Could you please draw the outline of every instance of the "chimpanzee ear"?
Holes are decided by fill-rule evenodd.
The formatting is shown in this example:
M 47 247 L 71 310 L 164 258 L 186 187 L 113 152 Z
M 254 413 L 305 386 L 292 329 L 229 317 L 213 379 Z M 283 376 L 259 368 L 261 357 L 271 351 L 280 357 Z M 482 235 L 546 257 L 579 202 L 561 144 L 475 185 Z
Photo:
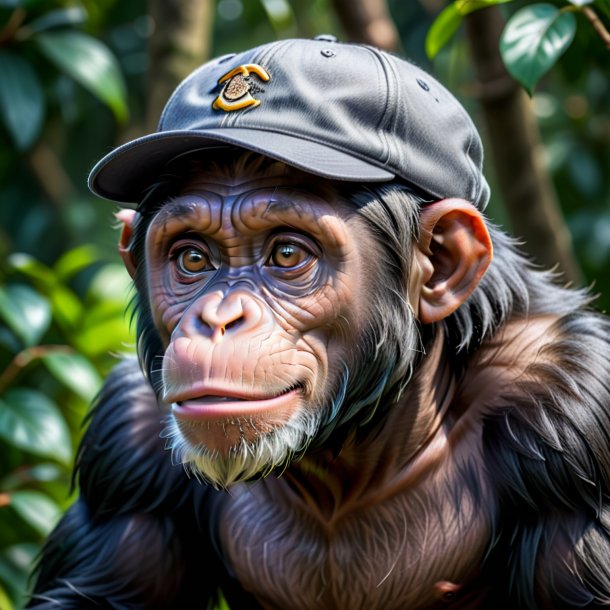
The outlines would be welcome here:
M 430 204 L 422 208 L 420 219 L 421 234 L 418 243 L 418 250 L 416 258 L 420 260 L 418 316 L 423 323 L 432 323 L 445 318 L 455 311 L 468 297 L 474 291 L 492 259 L 492 244 L 483 216 L 471 203 L 460 199 L 447 199 Z
M 136 267 L 136 263 L 131 250 L 133 231 L 138 214 L 135 210 L 127 209 L 122 209 L 114 215 L 121 224 L 121 233 L 119 238 L 118 249 L 127 270 L 132 278 L 135 276 Z

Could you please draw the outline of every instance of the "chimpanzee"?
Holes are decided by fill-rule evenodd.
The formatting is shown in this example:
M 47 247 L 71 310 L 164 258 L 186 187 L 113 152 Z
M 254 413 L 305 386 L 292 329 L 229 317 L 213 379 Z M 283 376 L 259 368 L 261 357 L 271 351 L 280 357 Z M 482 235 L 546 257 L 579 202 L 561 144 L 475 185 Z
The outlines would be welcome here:
M 76 461 L 75 480 L 81 494 L 48 539 L 38 565 L 29 608 L 212 608 L 222 594 L 231 608 L 371 610 L 439 608 L 534 609 L 610 607 L 610 321 L 593 309 L 591 293 L 563 286 L 558 275 L 540 269 L 519 251 L 514 240 L 483 217 L 490 191 L 483 174 L 482 144 L 472 121 L 457 100 L 429 74 L 396 55 L 324 36 L 314 40 L 281 40 L 206 63 L 177 88 L 163 112 L 157 132 L 124 144 L 101 160 L 91 172 L 90 187 L 99 196 L 124 204 L 119 250 L 135 282 L 139 364 L 127 357 L 110 375 L 94 405 Z

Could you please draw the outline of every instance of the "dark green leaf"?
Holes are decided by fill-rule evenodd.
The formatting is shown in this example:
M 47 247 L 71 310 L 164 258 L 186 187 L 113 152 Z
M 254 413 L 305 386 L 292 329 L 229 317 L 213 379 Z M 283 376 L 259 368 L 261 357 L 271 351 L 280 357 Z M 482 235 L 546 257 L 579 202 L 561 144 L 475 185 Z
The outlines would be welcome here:
M 29 63 L 20 56 L 11 51 L 3 50 L 0 54 L 0 113 L 16 147 L 20 150 L 25 150 L 31 146 L 39 134 L 43 123 L 44 113 L 44 96 L 38 77 Z
M 569 12 L 563 12 L 549 4 L 535 4 L 522 9 L 513 15 L 503 31 L 500 42 L 500 50 L 507 69 L 516 80 L 531 94 L 538 80 L 551 68 L 572 42 L 576 28 L 575 16 Z
M 53 402 L 40 392 L 23 388 L 15 388 L 7 391 L 0 403 L 0 437 L 15 446 L 37 455 L 52 457 L 66 464 L 70 463 L 71 455 L 71 443 L 69 431 L 61 413 Z
M 4 491 L 9 491 L 16 489 L 32 482 L 45 482 L 56 481 L 62 476 L 63 472 L 56 464 L 48 463 L 39 463 L 39 464 L 28 466 L 21 465 L 17 469 L 0 479 L 0 485 Z
M 0 315 L 17 336 L 21 338 L 26 346 L 31 346 L 36 344 L 47 330 L 51 320 L 51 310 L 48 301 L 29 286 L 18 284 L 11 284 L 4 286 L 0 286 Z
M 12 507 L 19 515 L 24 520 L 42 536 L 49 534 L 61 515 L 59 507 L 47 496 L 39 491 L 15 491 L 10 494 Z
M 96 370 L 87 359 L 78 354 L 49 353 L 41 357 L 44 363 L 55 377 L 87 402 L 91 401 L 99 389 L 102 380 Z
M 126 89 L 123 77 L 116 59 L 109 49 L 103 43 L 92 37 L 81 32 L 71 31 L 59 31 L 38 34 L 35 39 L 48 59 L 110 107 L 118 120 L 123 121 L 127 118 Z
M 436 18 L 430 27 L 426 36 L 425 43 L 425 50 L 428 58 L 433 59 L 438 53 L 449 41 L 454 35 L 460 25 L 462 20 L 462 15 L 457 11 L 456 3 L 452 3 L 443 9 Z
M 87 12 L 81 7 L 75 6 L 69 8 L 53 10 L 30 22 L 27 26 L 30 31 L 35 32 L 39 32 L 53 28 L 77 25 L 84 23 L 87 17 Z
M 458 12 L 464 16 L 475 11 L 492 6 L 506 3 L 513 0 L 456 0 L 455 4 Z

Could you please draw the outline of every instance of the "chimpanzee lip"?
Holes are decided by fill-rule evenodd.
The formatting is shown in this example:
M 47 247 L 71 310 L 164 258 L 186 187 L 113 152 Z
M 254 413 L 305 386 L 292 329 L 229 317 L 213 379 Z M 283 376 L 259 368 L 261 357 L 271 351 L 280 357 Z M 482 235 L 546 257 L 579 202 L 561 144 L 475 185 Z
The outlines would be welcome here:
M 303 389 L 301 384 L 296 384 L 280 393 L 272 396 L 256 395 L 230 389 L 208 389 L 200 395 L 176 400 L 172 405 L 172 411 L 177 418 L 187 420 L 210 420 L 258 416 L 296 406 Z

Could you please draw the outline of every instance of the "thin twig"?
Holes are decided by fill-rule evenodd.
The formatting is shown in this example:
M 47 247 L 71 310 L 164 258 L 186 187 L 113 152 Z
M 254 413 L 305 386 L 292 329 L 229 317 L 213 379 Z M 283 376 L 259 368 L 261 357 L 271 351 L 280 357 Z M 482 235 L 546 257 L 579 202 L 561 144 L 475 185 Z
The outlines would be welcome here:
M 594 29 L 600 37 L 604 43 L 606 47 L 610 50 L 610 32 L 606 28 L 604 24 L 592 8 L 588 6 L 582 6 L 582 12 L 592 25 Z
M 43 345 L 25 349 L 18 353 L 9 364 L 0 376 L 0 394 L 4 391 L 19 374 L 24 369 L 34 360 L 41 358 L 46 355 L 54 353 L 74 353 L 73 349 L 67 346 L 61 345 Z
M 0 33 L 0 46 L 9 41 L 12 40 L 16 32 L 23 22 L 26 16 L 26 11 L 22 8 L 16 8 L 13 12 L 2 31 Z

